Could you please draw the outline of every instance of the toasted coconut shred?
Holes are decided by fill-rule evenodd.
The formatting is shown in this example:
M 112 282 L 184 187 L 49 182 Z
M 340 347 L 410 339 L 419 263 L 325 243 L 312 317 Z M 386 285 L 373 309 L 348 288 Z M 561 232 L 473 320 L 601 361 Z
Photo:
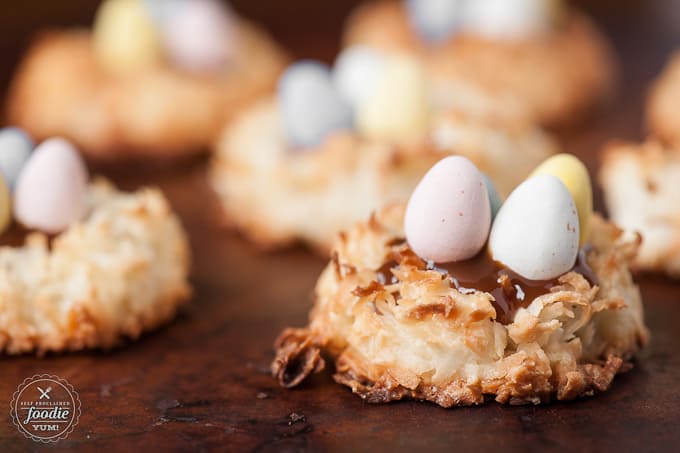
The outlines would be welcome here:
M 492 397 L 498 402 L 508 404 L 538 404 L 553 399 L 568 400 L 607 390 L 616 374 L 628 370 L 635 355 L 648 341 L 649 335 L 644 323 L 641 297 L 627 266 L 635 256 L 640 240 L 624 240 L 621 230 L 598 217 L 594 218 L 587 260 L 598 280 L 598 286 L 592 286 L 584 276 L 574 271 L 562 275 L 550 290 L 516 311 L 511 321 L 505 324 L 498 320 L 492 295 L 484 291 L 458 291 L 451 280 L 435 270 L 427 269 L 400 238 L 404 207 L 395 204 L 339 236 L 333 250 L 333 258 L 320 277 L 315 290 L 315 303 L 307 328 L 284 330 L 276 341 L 276 357 L 271 370 L 283 387 L 295 387 L 310 375 L 323 369 L 327 358 L 335 363 L 335 381 L 345 385 L 368 402 L 380 403 L 403 399 L 427 400 L 445 407 L 481 404 Z M 385 263 L 394 262 L 389 271 L 395 278 L 385 278 Z

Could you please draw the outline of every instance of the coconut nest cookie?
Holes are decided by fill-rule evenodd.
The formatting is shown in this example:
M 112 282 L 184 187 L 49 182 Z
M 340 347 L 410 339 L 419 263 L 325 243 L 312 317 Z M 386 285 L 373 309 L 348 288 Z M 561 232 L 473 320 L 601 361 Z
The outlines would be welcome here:
M 491 398 L 501 403 L 515 404 L 540 403 L 553 399 L 568 400 L 607 390 L 615 375 L 630 368 L 630 361 L 648 338 L 639 291 L 632 281 L 628 265 L 635 255 L 639 241 L 625 241 L 619 229 L 598 217 L 594 218 L 589 248 L 573 271 L 560 276 L 543 294 L 517 305 L 502 306 L 491 294 L 470 288 L 460 288 L 446 271 L 435 267 L 416 256 L 405 242 L 402 228 L 404 205 L 393 205 L 339 236 L 333 250 L 333 258 L 320 277 L 315 290 L 315 303 L 307 328 L 285 329 L 276 342 L 277 354 L 271 368 L 283 387 L 295 387 L 311 374 L 322 369 L 327 358 L 335 364 L 335 379 L 369 402 L 380 403 L 403 399 L 427 400 L 445 407 L 480 404 Z
M 612 143 L 604 150 L 600 175 L 600 181 L 604 191 L 605 199 L 611 218 L 630 233 L 638 232 L 642 234 L 643 240 L 635 263 L 640 269 L 665 273 L 673 277 L 680 278 L 680 151 L 676 148 L 665 147 L 656 141 L 650 140 L 641 144 L 623 143 Z
M 70 139 L 89 157 L 101 160 L 111 160 L 148 157 L 166 158 L 170 159 L 205 151 L 224 124 L 246 103 L 272 90 L 286 62 L 285 54 L 261 29 L 245 21 L 240 21 L 238 27 L 238 44 L 236 53 L 226 70 L 206 75 L 195 75 L 164 64 L 123 73 L 111 72 L 98 64 L 93 50 L 92 33 L 87 30 L 50 31 L 38 36 L 21 63 L 9 90 L 7 116 L 9 123 L 23 127 L 37 142 L 53 135 Z
M 467 156 L 494 180 L 500 193 L 506 194 L 540 162 L 558 149 L 549 136 L 529 122 L 517 121 L 512 123 L 490 122 L 468 114 L 454 113 L 444 114 L 433 120 L 428 136 L 411 145 L 395 145 L 383 141 L 366 139 L 354 131 L 335 132 L 314 150 L 296 150 L 287 143 L 277 102 L 272 99 L 262 101 L 242 113 L 224 131 L 217 145 L 210 171 L 210 181 L 220 199 L 225 221 L 237 227 L 258 244 L 266 248 L 279 247 L 301 240 L 323 251 L 328 251 L 337 232 L 368 216 L 377 206 L 406 199 L 424 173 L 437 161 L 450 153 Z
M 680 53 L 676 52 L 670 59 L 665 69 L 651 88 L 647 103 L 647 124 L 653 135 L 666 143 L 676 144 L 680 144 L 680 121 L 678 120 L 680 100 Z
M 23 246 L 0 246 L 0 350 L 9 354 L 58 352 L 97 348 L 111 348 L 122 342 L 125 338 L 136 339 L 145 331 L 153 329 L 170 320 L 180 304 L 187 300 L 191 292 L 187 279 L 190 259 L 187 241 L 179 222 L 162 194 L 157 189 L 146 189 L 133 193 L 121 193 L 102 180 L 91 185 L 89 191 L 89 212 L 84 220 L 72 225 L 62 233 L 51 239 L 40 233 L 30 233 Z
M 574 122 L 580 115 L 611 95 L 615 84 L 616 66 L 611 46 L 588 17 L 576 10 L 565 7 L 550 29 L 538 35 L 529 35 L 520 39 L 506 39 L 487 37 L 464 30 L 441 42 L 429 43 L 415 31 L 403 2 L 392 0 L 379 0 L 360 6 L 351 16 L 347 24 L 344 39 L 345 46 L 364 45 L 389 51 L 408 52 L 421 58 L 427 66 L 432 82 L 433 98 L 449 103 L 463 103 L 469 97 L 485 99 L 485 103 L 491 105 L 498 99 L 524 106 L 525 110 L 542 124 L 550 126 Z

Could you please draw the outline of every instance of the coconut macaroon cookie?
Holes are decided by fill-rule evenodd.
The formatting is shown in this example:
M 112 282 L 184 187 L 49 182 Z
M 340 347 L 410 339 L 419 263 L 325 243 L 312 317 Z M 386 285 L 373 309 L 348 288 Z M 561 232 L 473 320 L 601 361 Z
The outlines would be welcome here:
M 435 112 L 428 100 L 425 74 L 418 60 L 398 55 L 378 55 L 374 52 L 354 48 L 351 55 L 341 54 L 333 70 L 316 62 L 301 62 L 291 66 L 280 80 L 278 96 L 257 102 L 237 117 L 224 131 L 217 145 L 210 171 L 210 181 L 220 199 L 226 222 L 235 225 L 260 245 L 269 248 L 302 241 L 327 252 L 337 232 L 368 216 L 373 210 L 390 202 L 405 200 L 427 169 L 444 156 L 454 154 L 467 156 L 494 180 L 501 195 L 505 195 L 540 162 L 558 149 L 553 140 L 528 119 L 500 114 L 496 117 L 468 112 Z
M 666 143 L 680 146 L 680 122 L 679 118 L 680 112 L 680 53 L 676 52 L 669 60 L 663 72 L 652 86 L 647 102 L 646 112 L 646 116 L 647 125 L 653 136 Z
M 680 277 L 680 149 L 663 145 L 658 141 L 651 139 L 640 144 L 619 142 L 608 145 L 604 150 L 599 177 L 604 193 L 605 201 L 611 218 L 630 234 L 641 233 L 643 240 L 634 265 L 643 270 L 661 272 L 676 278 Z
M 576 121 L 582 113 L 605 99 L 612 93 L 615 76 L 615 66 L 610 45 L 589 18 L 560 0 L 377 0 L 361 6 L 348 19 L 344 41 L 347 46 L 363 45 L 386 50 L 409 52 L 424 61 L 433 80 L 432 97 L 442 104 L 468 106 L 467 100 L 473 99 L 475 107 L 481 98 L 491 109 L 498 99 L 522 105 L 536 120 L 547 126 Z
M 104 160 L 144 157 L 173 158 L 206 150 L 224 124 L 243 105 L 271 90 L 285 64 L 285 54 L 260 27 L 238 17 L 217 0 L 106 0 L 100 8 L 92 30 L 80 29 L 46 31 L 38 36 L 18 68 L 9 91 L 7 116 L 10 123 L 21 126 L 38 140 L 57 135 L 70 139 L 91 157 Z
M 159 189 L 145 189 L 132 193 L 121 193 L 104 180 L 88 181 L 87 170 L 75 148 L 64 139 L 48 139 L 32 151 L 15 129 L 0 130 L 0 155 L 13 157 L 22 164 L 12 168 L 0 161 L 0 227 L 4 232 L 0 237 L 0 351 L 8 354 L 57 352 L 114 347 L 126 339 L 136 339 L 143 333 L 170 320 L 191 292 L 188 279 L 190 257 L 187 240 L 178 219 Z M 6 231 L 11 223 L 10 199 L 18 224 Z M 16 181 L 12 195 L 5 181 Z
M 285 330 L 276 341 L 277 354 L 271 369 L 283 387 L 293 387 L 324 367 L 326 358 L 335 364 L 334 379 L 370 403 L 386 402 L 403 399 L 427 400 L 445 407 L 480 404 L 490 399 L 509 404 L 537 404 L 555 399 L 568 400 L 607 390 L 616 374 L 628 370 L 637 351 L 649 341 L 639 292 L 627 267 L 637 251 L 639 240 L 627 241 L 617 227 L 590 213 L 581 196 L 568 188 L 589 185 L 587 173 L 580 162 L 563 157 L 560 167 L 546 163 L 515 189 L 493 219 L 493 207 L 482 175 L 469 160 L 455 155 L 441 160 L 423 177 L 407 204 L 395 204 L 378 212 L 337 237 L 332 259 L 318 280 L 308 327 Z M 580 240 L 580 220 L 590 232 Z

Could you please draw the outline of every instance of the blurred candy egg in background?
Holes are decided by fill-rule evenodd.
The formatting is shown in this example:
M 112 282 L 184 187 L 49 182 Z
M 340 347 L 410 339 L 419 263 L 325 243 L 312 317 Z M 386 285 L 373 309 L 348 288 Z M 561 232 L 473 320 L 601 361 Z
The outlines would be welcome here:
M 228 7 L 217 0 L 193 0 L 183 2 L 177 6 L 177 11 L 172 12 L 162 24 L 163 40 L 169 60 L 178 67 L 189 72 L 202 73 L 219 71 L 233 58 L 237 48 L 235 41 L 237 37 L 237 23 Z
M 0 170 L 4 177 L 4 181 L 11 189 L 15 186 L 17 179 L 22 168 L 28 159 L 33 149 L 34 145 L 31 139 L 26 132 L 18 128 L 8 127 L 0 130 Z
M 185 3 L 192 1 L 193 0 L 142 0 L 150 16 L 156 21 L 158 25 L 162 25 L 175 15 Z
M 380 74 L 385 63 L 385 57 L 380 51 L 364 46 L 355 46 L 343 50 L 336 59 L 333 70 L 333 80 L 337 89 L 347 103 L 348 103 L 356 110 L 367 99 L 376 88 Z
M 352 128 L 352 112 L 350 107 L 339 94 L 333 83 L 330 69 L 321 63 L 310 61 L 303 61 L 291 65 L 280 79 L 278 95 L 284 129 L 289 141 L 295 146 L 305 148 L 317 146 L 332 132 L 340 130 L 348 130 Z
M 472 0 L 467 3 L 464 26 L 465 31 L 497 39 L 515 39 L 547 31 L 560 10 L 559 0 Z
M 414 58 L 400 55 L 389 57 L 383 65 L 375 85 L 375 90 L 367 96 L 360 106 L 356 118 L 358 129 L 366 138 L 391 142 L 406 143 L 421 140 L 426 133 L 431 115 L 431 108 L 425 71 L 421 64 Z
M 149 67 L 159 63 L 162 59 L 161 40 L 160 34 L 155 24 L 142 0 L 105 0 L 98 10 L 93 31 L 93 46 L 97 60 L 105 69 L 118 73 L 124 73 Z
M 435 42 L 442 41 L 448 38 L 458 30 L 464 19 L 465 9 L 469 0 L 406 0 L 405 3 L 411 24 L 425 39 Z

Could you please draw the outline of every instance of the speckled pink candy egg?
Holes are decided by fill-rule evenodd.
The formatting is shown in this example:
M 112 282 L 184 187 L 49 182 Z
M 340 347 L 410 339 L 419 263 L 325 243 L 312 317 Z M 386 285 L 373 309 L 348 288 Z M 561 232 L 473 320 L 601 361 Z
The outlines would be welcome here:
M 88 172 L 84 163 L 78 152 L 70 142 L 59 138 L 54 138 L 46 141 L 37 147 L 19 175 L 14 196 L 14 209 L 17 220 L 27 227 L 50 233 L 57 233 L 83 218 L 87 209 Z
M 443 159 L 433 166 L 423 178 L 412 194 L 406 209 L 404 225 L 407 240 L 415 253 L 423 259 L 441 263 L 459 261 L 474 257 L 482 248 L 488 237 L 491 215 L 488 193 L 481 173 L 470 160 L 459 156 L 451 156 Z

